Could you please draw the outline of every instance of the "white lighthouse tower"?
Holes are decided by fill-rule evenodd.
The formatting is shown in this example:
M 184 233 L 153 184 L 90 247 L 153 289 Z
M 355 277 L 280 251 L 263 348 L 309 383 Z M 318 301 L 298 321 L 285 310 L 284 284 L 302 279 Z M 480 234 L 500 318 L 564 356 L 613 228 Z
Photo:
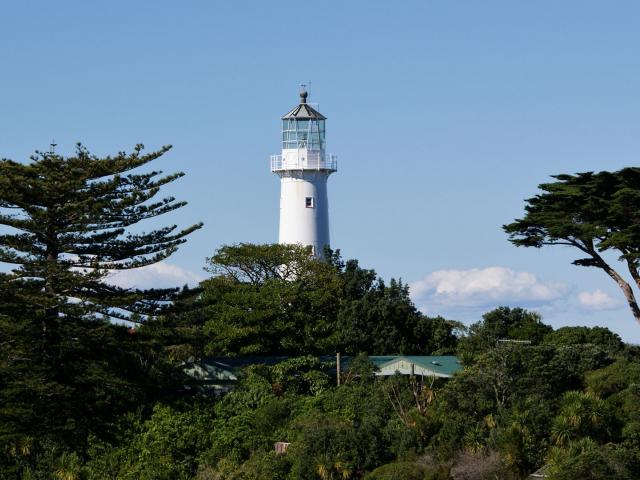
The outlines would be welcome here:
M 279 244 L 299 244 L 312 247 L 312 254 L 318 257 L 322 256 L 325 246 L 330 245 L 327 185 L 328 176 L 337 171 L 337 157 L 325 153 L 325 117 L 307 103 L 308 92 L 303 88 L 300 94 L 300 103 L 282 118 L 282 154 L 271 156 L 271 171 L 279 176 L 281 181 Z

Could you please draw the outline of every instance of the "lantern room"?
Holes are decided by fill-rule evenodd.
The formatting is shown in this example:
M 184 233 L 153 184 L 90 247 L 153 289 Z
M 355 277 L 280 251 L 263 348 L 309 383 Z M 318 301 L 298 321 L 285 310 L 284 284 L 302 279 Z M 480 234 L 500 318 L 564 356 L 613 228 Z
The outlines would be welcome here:
M 337 171 L 337 160 L 335 155 L 326 155 L 325 150 L 326 146 L 325 135 L 325 117 L 307 103 L 308 92 L 304 89 L 300 92 L 300 103 L 289 112 L 282 117 L 282 155 L 271 155 L 271 172 L 309 169 L 314 170 L 322 170 L 330 173 Z
M 325 117 L 307 103 L 308 92 L 304 90 L 300 92 L 300 104 L 288 113 L 282 117 L 282 146 L 283 150 L 294 149 L 306 149 L 310 151 L 324 151 L 325 147 Z

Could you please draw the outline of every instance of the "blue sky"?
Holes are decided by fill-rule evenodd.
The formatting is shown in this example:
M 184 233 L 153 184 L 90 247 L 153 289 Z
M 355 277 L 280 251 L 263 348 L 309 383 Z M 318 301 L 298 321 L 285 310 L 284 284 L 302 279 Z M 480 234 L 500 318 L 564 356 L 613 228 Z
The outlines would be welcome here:
M 204 220 L 205 226 L 165 266 L 119 279 L 124 283 L 184 282 L 203 277 L 203 260 L 224 243 L 277 241 L 279 183 L 269 171 L 268 155 L 279 151 L 279 117 L 296 103 L 299 84 L 311 81 L 311 102 L 318 102 L 327 122 L 328 149 L 339 157 L 339 172 L 329 180 L 332 244 L 386 278 L 399 277 L 412 285 L 415 302 L 426 311 L 470 322 L 495 305 L 520 305 L 539 310 L 549 324 L 558 325 L 606 325 L 629 341 L 640 342 L 640 329 L 625 308 L 616 285 L 601 272 L 569 265 L 575 254 L 569 249 L 524 250 L 510 246 L 500 226 L 523 213 L 523 200 L 536 192 L 536 186 L 555 173 L 614 169 L 637 164 L 640 151 L 640 55 L 640 3 L 632 1 L 361 1 L 312 2 L 216 1 L 6 2 L 0 17 L 0 156 L 23 161 L 55 139 L 61 152 L 70 153 L 78 140 L 99 155 L 130 149 L 139 141 L 151 149 L 170 143 L 175 148 L 157 163 L 160 169 L 188 174 L 166 191 L 191 203 L 171 218 L 182 225 Z

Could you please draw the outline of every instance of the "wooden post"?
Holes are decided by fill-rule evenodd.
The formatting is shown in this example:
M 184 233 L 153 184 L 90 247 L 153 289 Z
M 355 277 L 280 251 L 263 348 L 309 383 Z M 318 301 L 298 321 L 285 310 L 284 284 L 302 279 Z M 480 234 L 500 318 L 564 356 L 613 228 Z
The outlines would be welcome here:
M 291 443 L 287 442 L 275 442 L 274 449 L 275 447 L 275 452 L 278 456 L 279 455 L 286 453 Z
M 337 351 L 336 358 L 336 366 L 337 382 L 337 386 L 341 386 L 341 353 Z

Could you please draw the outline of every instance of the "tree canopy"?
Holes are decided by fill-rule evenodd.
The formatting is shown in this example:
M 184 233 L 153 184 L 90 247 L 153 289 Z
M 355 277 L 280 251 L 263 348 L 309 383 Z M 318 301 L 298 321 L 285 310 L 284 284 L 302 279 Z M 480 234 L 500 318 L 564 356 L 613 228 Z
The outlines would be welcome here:
M 153 264 L 170 256 L 189 234 L 203 225 L 198 224 L 179 230 L 173 225 L 142 233 L 131 230 L 136 224 L 170 212 L 186 205 L 172 197 L 155 199 L 161 187 L 181 177 L 182 172 L 163 176 L 161 170 L 135 174 L 131 171 L 157 159 L 172 148 L 168 146 L 144 155 L 142 145 L 137 145 L 132 153 L 98 158 L 78 143 L 75 155 L 67 158 L 52 152 L 38 152 L 25 164 L 5 159 L 0 162 L 0 224 L 8 228 L 0 237 L 0 261 L 15 265 L 9 280 L 21 285 L 22 293 L 33 295 L 30 304 L 46 310 L 48 319 L 61 315 L 88 315 L 135 320 L 125 312 L 153 316 L 175 290 L 137 292 L 117 287 L 104 280 L 109 271 L 131 269 Z
M 573 261 L 573 265 L 599 268 L 615 281 L 624 294 L 634 318 L 640 323 L 640 312 L 633 288 L 617 270 L 603 257 L 604 252 L 613 251 L 624 265 L 636 286 L 640 289 L 640 167 L 631 167 L 612 172 L 589 172 L 572 175 L 564 174 L 553 176 L 557 181 L 538 185 L 543 192 L 525 201 L 525 216 L 503 227 L 513 245 L 538 248 L 549 245 L 565 245 L 573 247 L 585 255 Z
M 221 247 L 208 261 L 207 268 L 214 276 L 201 284 L 206 319 L 205 330 L 210 340 L 207 350 L 211 355 L 283 354 L 314 352 L 331 347 L 331 319 L 339 301 L 339 283 L 333 267 L 329 264 L 312 258 L 307 248 L 293 245 L 262 245 L 241 244 Z
M 186 204 L 171 197 L 156 199 L 161 187 L 179 178 L 183 174 L 162 175 L 161 171 L 135 172 L 169 151 L 170 146 L 144 155 L 142 145 L 136 146 L 132 152 L 99 158 L 79 144 L 74 155 L 67 157 L 51 152 L 37 152 L 27 164 L 5 159 L 0 164 L 0 262 L 12 264 L 13 270 L 0 276 L 0 441 L 23 442 L 27 438 L 40 440 L 52 437 L 82 443 L 89 433 L 99 431 L 109 420 L 109 414 L 131 410 L 135 404 L 153 396 L 162 383 L 157 372 L 161 362 L 150 362 L 155 353 L 141 334 L 110 322 L 115 319 L 137 322 L 152 318 L 165 310 L 177 296 L 178 289 L 151 290 L 125 289 L 109 283 L 107 276 L 111 270 L 125 270 L 153 264 L 170 256 L 201 223 L 180 230 L 173 224 L 144 233 L 137 229 L 139 223 L 171 212 Z
M 540 314 L 528 311 L 522 308 L 499 307 L 484 314 L 482 320 L 471 325 L 468 330 L 468 335 L 462 338 L 458 346 L 458 352 L 466 361 L 471 361 L 473 356 L 496 347 L 500 341 L 517 341 L 528 342 L 533 345 L 539 344 L 547 334 L 553 331 L 551 327 L 543 323 Z
M 204 352 L 209 355 L 292 355 L 344 353 L 355 354 L 365 351 L 372 354 L 389 354 L 450 353 L 454 351 L 459 324 L 440 317 L 430 318 L 419 312 L 411 301 L 407 285 L 393 278 L 388 285 L 371 270 L 361 268 L 356 260 L 342 261 L 339 252 L 327 252 L 326 261 L 310 256 L 307 247 L 272 244 L 262 245 L 240 244 L 221 247 L 208 261 L 207 268 L 214 276 L 201 283 L 200 318 L 208 342 Z M 176 325 L 182 321 L 178 315 L 174 320 Z

